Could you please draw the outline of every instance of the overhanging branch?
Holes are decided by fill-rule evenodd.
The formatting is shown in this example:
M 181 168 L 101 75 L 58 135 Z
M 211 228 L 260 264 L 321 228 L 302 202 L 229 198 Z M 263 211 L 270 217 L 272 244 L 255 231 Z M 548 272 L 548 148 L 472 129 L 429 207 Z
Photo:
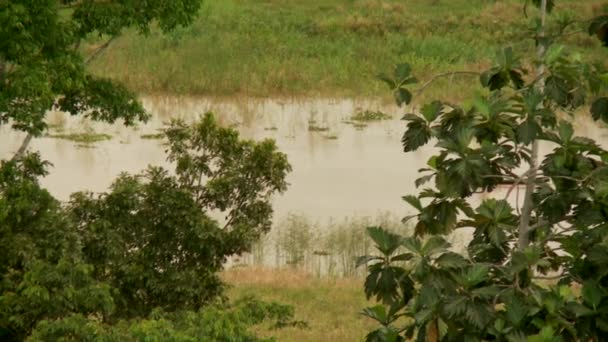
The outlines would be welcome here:
M 448 72 L 436 75 L 432 78 L 423 84 L 420 88 L 416 90 L 416 95 L 420 95 L 426 88 L 439 79 L 447 77 L 459 76 L 460 75 L 479 76 L 480 74 L 479 72 L 469 71 L 456 71 L 452 72 Z
M 116 38 L 116 36 L 112 36 L 112 37 L 99 47 L 85 60 L 85 64 L 89 64 L 98 57 L 102 52 L 106 50 L 109 46 Z

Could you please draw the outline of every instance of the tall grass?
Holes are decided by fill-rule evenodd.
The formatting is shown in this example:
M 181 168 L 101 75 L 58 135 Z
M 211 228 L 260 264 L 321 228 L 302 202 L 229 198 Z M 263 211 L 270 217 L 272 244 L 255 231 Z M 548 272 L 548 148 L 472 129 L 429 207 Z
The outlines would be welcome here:
M 384 212 L 374 217 L 354 217 L 338 220 L 334 219 L 323 223 L 318 223 L 303 215 L 291 214 L 278 222 L 270 233 L 262 240 L 254 245 L 251 254 L 241 258 L 235 263 L 239 266 L 250 265 L 273 267 L 277 269 L 286 267 L 303 270 L 317 276 L 333 276 L 346 277 L 361 276 L 367 271 L 363 268 L 356 269 L 356 258 L 363 255 L 374 253 L 373 244 L 367 233 L 366 228 L 370 226 L 381 226 L 387 229 L 404 234 L 411 234 L 410 226 L 401 223 L 399 218 Z
M 244 267 L 227 270 L 221 276 L 230 286 L 227 295 L 231 298 L 240 298 L 244 296 L 254 296 L 259 299 L 293 305 L 295 309 L 295 319 L 306 321 L 309 327 L 304 329 L 289 327 L 276 330 L 269 326 L 258 326 L 256 331 L 260 336 L 275 337 L 277 341 L 296 342 L 339 341 L 363 341 L 366 335 L 374 326 L 374 322 L 360 315 L 361 309 L 370 304 L 365 297 L 363 289 L 363 278 L 319 278 L 302 270 L 290 268 L 281 270 L 256 267 Z
M 283 95 L 364 96 L 385 94 L 384 86 L 374 80 L 377 73 L 391 68 L 397 62 L 409 62 L 422 78 L 447 70 L 477 70 L 488 64 L 496 49 L 506 42 L 513 42 L 522 52 L 530 42 L 523 39 L 522 33 L 529 24 L 522 14 L 522 0 L 438 0 L 222 0 L 206 1 L 198 19 L 193 25 L 164 36 L 155 31 L 148 37 L 142 37 L 130 32 L 111 45 L 92 66 L 95 73 L 120 80 L 139 92 L 218 95 L 245 94 L 255 96 Z M 469 79 L 438 83 L 428 90 L 431 95 L 448 93 L 456 98 L 476 88 Z M 559 2 L 556 13 L 570 12 L 574 17 L 590 17 L 595 0 L 565 0 Z M 585 50 L 593 55 L 601 49 L 595 40 L 582 36 L 567 42 L 572 49 Z

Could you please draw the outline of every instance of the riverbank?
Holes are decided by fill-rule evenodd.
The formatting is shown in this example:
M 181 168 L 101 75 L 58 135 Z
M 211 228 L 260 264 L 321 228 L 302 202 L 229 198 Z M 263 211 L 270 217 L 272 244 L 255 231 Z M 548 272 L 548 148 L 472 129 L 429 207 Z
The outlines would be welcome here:
M 497 49 L 507 42 L 514 42 L 516 50 L 526 50 L 531 42 L 522 38 L 529 23 L 522 13 L 522 1 L 453 0 L 447 1 L 412 0 L 318 0 L 296 1 L 223 0 L 206 2 L 200 16 L 192 26 L 163 36 L 156 31 L 145 37 L 129 32 L 112 43 L 92 65 L 92 72 L 119 80 L 135 91 L 147 94 L 179 94 L 225 96 L 241 95 L 259 97 L 276 96 L 328 96 L 349 97 L 390 96 L 382 83 L 376 81 L 376 74 L 390 70 L 398 62 L 408 62 L 422 81 L 445 71 L 462 70 L 478 71 L 488 66 Z M 477 88 L 477 80 L 456 78 L 440 80 L 424 91 L 424 98 L 448 97 L 453 100 L 464 98 Z M 584 33 L 567 39 L 566 43 L 571 51 L 584 51 L 591 59 L 601 55 L 599 43 Z M 598 0 L 560 1 L 556 13 L 568 12 L 576 18 L 591 17 L 592 7 Z M 97 41 L 90 41 L 89 49 L 99 45 Z
M 293 327 L 278 329 L 273 329 L 269 326 L 256 327 L 256 332 L 265 337 L 274 336 L 278 341 L 295 342 L 338 341 L 363 341 L 367 333 L 375 327 L 375 323 L 359 314 L 363 308 L 373 304 L 366 300 L 363 289 L 364 278 L 336 278 L 332 277 L 318 278 L 310 274 L 294 268 L 273 269 L 254 267 L 240 267 L 224 271 L 222 277 L 230 286 L 227 294 L 229 298 L 236 299 L 246 296 L 254 296 L 259 299 L 269 301 L 274 301 L 284 304 L 293 305 L 295 309 L 295 319 L 307 322 L 308 328 Z

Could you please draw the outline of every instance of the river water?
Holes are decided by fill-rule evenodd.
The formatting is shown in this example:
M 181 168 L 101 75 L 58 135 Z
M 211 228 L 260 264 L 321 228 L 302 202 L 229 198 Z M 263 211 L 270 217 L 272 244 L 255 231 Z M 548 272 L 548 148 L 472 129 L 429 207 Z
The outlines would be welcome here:
M 154 134 L 171 118 L 195 119 L 207 111 L 215 112 L 222 124 L 236 126 L 243 137 L 255 139 L 272 138 L 276 140 L 280 150 L 288 155 L 294 171 L 288 176 L 289 190 L 274 200 L 276 215 L 281 216 L 289 212 L 296 212 L 319 219 L 354 215 L 375 215 L 379 210 L 404 214 L 401 196 L 411 191 L 417 169 L 423 165 L 428 155 L 423 151 L 407 154 L 402 152 L 400 140 L 404 128 L 397 106 L 383 105 L 369 101 L 343 100 L 246 100 L 224 101 L 195 98 L 143 98 L 143 103 L 152 116 L 150 121 L 135 128 L 95 123 L 72 118 L 62 113 L 50 113 L 50 125 L 63 128 L 63 133 L 78 133 L 92 131 L 111 134 L 112 139 L 86 147 L 72 141 L 45 137 L 33 140 L 30 149 L 38 151 L 55 166 L 42 182 L 59 199 L 66 200 L 72 192 L 83 190 L 104 191 L 121 171 L 135 173 L 150 165 L 167 165 L 161 140 L 141 139 L 142 134 Z M 360 109 L 375 109 L 392 115 L 394 119 L 370 123 L 362 129 L 344 122 Z M 0 156 L 7 157 L 18 148 L 22 136 L 5 128 L 1 131 Z M 309 121 L 314 121 L 316 126 L 330 128 L 325 132 L 312 132 L 308 131 Z
M 430 146 L 407 154 L 403 152 L 400 140 L 406 124 L 400 120 L 404 110 L 392 105 L 383 104 L 372 100 L 328 99 L 287 100 L 283 99 L 241 99 L 227 100 L 181 97 L 147 97 L 142 100 L 146 109 L 153 115 L 150 121 L 135 128 L 97 123 L 71 117 L 63 113 L 55 112 L 49 114 L 49 123 L 67 133 L 94 132 L 112 134 L 112 139 L 84 147 L 72 141 L 46 137 L 34 139 L 29 149 L 40 151 L 43 158 L 50 161 L 54 166 L 49 175 L 41 181 L 58 199 L 67 200 L 71 193 L 82 190 L 105 191 L 119 172 L 137 173 L 149 165 L 171 166 L 165 161 L 164 149 L 160 140 L 140 138 L 144 134 L 153 134 L 172 118 L 180 118 L 191 122 L 207 111 L 214 112 L 222 124 L 237 127 L 243 137 L 254 139 L 271 138 L 276 140 L 280 150 L 287 154 L 294 171 L 288 176 L 289 188 L 284 194 L 274 198 L 275 218 L 279 219 L 291 213 L 297 213 L 317 221 L 325 221 L 331 218 L 374 216 L 381 212 L 400 218 L 410 213 L 410 208 L 401 200 L 401 196 L 416 192 L 414 181 L 418 176 L 417 170 L 425 165 L 433 150 Z M 367 127 L 356 127 L 347 122 L 358 110 L 381 110 L 393 118 L 389 120 L 367 123 Z M 574 121 L 577 134 L 593 138 L 605 146 L 607 130 L 601 129 L 587 117 Z M 0 128 L 0 158 L 9 157 L 20 145 L 23 135 L 5 128 Z M 316 126 L 330 128 L 323 132 L 312 132 L 308 129 L 311 122 Z M 547 153 L 553 147 L 543 144 L 541 153 Z

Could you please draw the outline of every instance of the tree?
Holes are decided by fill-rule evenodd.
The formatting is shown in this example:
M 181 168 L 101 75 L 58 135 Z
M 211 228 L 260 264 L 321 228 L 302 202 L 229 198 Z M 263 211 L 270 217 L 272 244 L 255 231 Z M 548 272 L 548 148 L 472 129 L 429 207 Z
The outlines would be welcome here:
M 152 24 L 157 24 L 165 33 L 177 27 L 190 24 L 200 9 L 202 0 L 110 1 L 88 0 L 1 0 L 0 5 L 0 125 L 11 124 L 13 128 L 28 133 L 15 158 L 24 153 L 32 137 L 39 136 L 46 128 L 45 115 L 52 108 L 97 120 L 112 122 L 120 119 L 129 126 L 140 120 L 147 120 L 147 115 L 133 93 L 121 85 L 108 79 L 91 75 L 86 70 L 86 64 L 96 57 L 117 37 L 127 28 L 134 27 L 142 34 L 148 33 Z M 84 40 L 95 35 L 108 40 L 85 59 L 79 50 Z
M 212 114 L 206 114 L 201 121 L 189 127 L 176 120 L 167 130 L 169 159 L 175 162 L 174 174 L 159 167 L 150 167 L 140 175 L 122 174 L 113 184 L 109 192 L 100 194 L 75 193 L 67 206 L 63 206 L 38 184 L 37 178 L 45 174 L 47 165 L 34 153 L 0 164 L 0 242 L 4 247 L 0 252 L 0 336 L 4 341 L 23 340 L 28 336 L 70 336 L 88 331 L 110 329 L 105 325 L 118 326 L 129 320 L 152 320 L 154 324 L 183 325 L 192 330 L 187 322 L 162 322 L 150 317 L 156 312 L 183 319 L 187 312 L 208 322 L 208 306 L 221 300 L 224 287 L 218 276 L 228 256 L 249 251 L 253 243 L 270 228 L 272 215 L 271 196 L 286 189 L 286 176 L 291 168 L 284 153 L 279 153 L 273 140 L 257 142 L 240 139 L 235 129 L 219 127 Z M 212 213 L 228 215 L 223 223 L 213 219 Z M 229 323 L 251 325 L 248 320 L 236 322 Z
M 190 24 L 200 9 L 201 0 L 108 1 L 104 0 L 0 0 L 0 125 L 8 125 L 28 134 L 11 160 L 0 160 L 0 275 L 0 341 L 45 340 L 227 340 L 233 338 L 246 341 L 258 340 L 245 329 L 265 319 L 276 319 L 279 325 L 289 324 L 293 312 L 288 307 L 251 301 L 230 305 L 222 303 L 223 285 L 217 276 L 228 256 L 248 251 L 254 241 L 270 228 L 272 216 L 271 196 L 286 189 L 286 175 L 292 168 L 272 140 L 257 142 L 242 140 L 235 130 L 220 127 L 209 113 L 192 127 L 176 121 L 166 131 L 168 159 L 176 166 L 175 172 L 152 166 L 139 175 L 120 175 L 107 194 L 76 193 L 67 204 L 62 204 L 40 186 L 38 179 L 46 174 L 49 166 L 38 154 L 26 153 L 28 143 L 46 129 L 45 115 L 51 108 L 110 123 L 120 120 L 128 126 L 149 118 L 142 106 L 128 89 L 110 80 L 88 74 L 85 65 L 102 53 L 112 41 L 130 27 L 146 35 L 155 24 L 164 32 Z M 82 43 L 89 39 L 106 40 L 86 58 L 82 55 Z M 225 213 L 225 221 L 212 219 L 212 213 Z
M 608 338 L 608 289 L 607 218 L 608 152 L 589 138 L 576 136 L 568 117 L 578 115 L 576 110 L 590 101 L 592 119 L 608 122 L 608 98 L 600 96 L 608 89 L 608 74 L 602 64 L 589 64 L 569 54 L 558 42 L 574 23 L 556 20 L 557 34 L 549 32 L 549 15 L 556 5 L 553 0 L 534 0 L 537 11 L 535 36 L 536 58 L 527 64 L 537 66 L 532 76 L 511 48 L 505 48 L 498 56 L 495 66 L 479 75 L 481 83 L 487 90 L 485 95 L 476 97 L 468 107 L 442 101 L 434 101 L 422 107 L 419 113 L 406 114 L 404 118 L 408 123 L 402 141 L 405 152 L 414 151 L 434 140 L 439 153 L 430 158 L 416 183 L 419 187 L 433 180 L 434 186 L 423 188 L 418 194 L 403 197 L 418 213 L 404 220 L 416 219 L 414 236 L 403 237 L 375 227 L 367 229 L 381 255 L 361 257 L 359 264 L 370 264 L 365 289 L 368 298 L 375 297 L 381 304 L 364 310 L 364 314 L 379 322 L 381 327 L 368 335 L 368 341 L 401 341 L 415 338 L 419 341 L 602 341 Z M 410 103 L 412 94 L 408 86 L 415 81 L 408 65 L 400 65 L 392 78 L 383 77 L 394 91 L 398 104 Z M 445 237 L 456 229 L 472 228 L 472 238 L 464 255 L 453 252 Z M 511 186 L 506 196 L 486 199 L 474 210 L 468 202 L 475 193 L 492 193 L 500 183 Z M 590 20 L 589 33 L 600 36 L 608 26 L 607 15 Z M 522 208 L 515 208 L 508 202 L 514 188 L 521 184 L 526 186 Z M 541 157 L 537 148 L 541 141 L 554 147 L 551 153 Z
M 114 305 L 108 285 L 94 280 L 91 276 L 91 266 L 83 263 L 80 248 L 80 239 L 75 225 L 70 222 L 61 207 L 60 203 L 38 184 L 37 178 L 46 174 L 46 163 L 41 162 L 37 154 L 28 154 L 14 161 L 2 161 L 0 165 L 0 243 L 3 247 L 0 251 L 0 338 L 4 341 L 23 341 L 39 320 L 45 319 L 52 320 L 63 317 L 66 313 L 77 312 L 86 315 L 94 313 L 109 313 L 114 309 Z
M 113 184 L 109 193 L 97 195 L 82 193 L 72 195 L 69 211 L 82 236 L 84 261 L 94 267 L 93 276 L 99 281 L 108 283 L 119 292 L 114 298 L 117 308 L 113 316 L 118 318 L 145 317 L 154 309 L 160 308 L 168 312 L 187 309 L 196 310 L 222 294 L 223 286 L 217 274 L 222 268 L 228 256 L 247 252 L 259 237 L 270 229 L 272 215 L 271 194 L 287 190 L 286 176 L 290 169 L 286 156 L 278 151 L 273 140 L 258 142 L 241 140 L 234 129 L 220 127 L 209 112 L 200 122 L 191 127 L 177 121 L 166 131 L 169 141 L 169 160 L 176 162 L 175 177 L 160 167 L 151 167 L 139 176 L 122 175 Z M 213 211 L 224 213 L 228 216 L 223 224 L 211 218 Z

